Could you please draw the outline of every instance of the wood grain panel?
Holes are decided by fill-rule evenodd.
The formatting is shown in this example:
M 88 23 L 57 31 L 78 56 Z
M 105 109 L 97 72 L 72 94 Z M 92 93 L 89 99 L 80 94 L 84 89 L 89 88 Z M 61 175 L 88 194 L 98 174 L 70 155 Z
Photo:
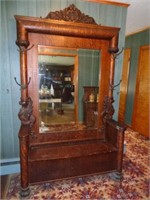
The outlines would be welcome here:
M 125 49 L 124 52 L 123 66 L 122 73 L 121 83 L 120 90 L 120 94 L 119 109 L 118 119 L 120 122 L 124 122 L 125 115 L 126 105 L 127 92 L 128 88 L 128 78 L 129 74 L 130 62 L 131 49 L 129 48 L 130 49 Z
M 150 46 L 143 46 L 140 48 L 139 61 L 138 70 L 136 82 L 136 88 L 134 102 L 134 106 L 132 122 L 132 128 L 137 131 L 144 135 L 144 136 L 149 137 L 149 89 L 150 91 L 149 82 L 149 67 L 150 57 L 149 59 L 150 51 Z

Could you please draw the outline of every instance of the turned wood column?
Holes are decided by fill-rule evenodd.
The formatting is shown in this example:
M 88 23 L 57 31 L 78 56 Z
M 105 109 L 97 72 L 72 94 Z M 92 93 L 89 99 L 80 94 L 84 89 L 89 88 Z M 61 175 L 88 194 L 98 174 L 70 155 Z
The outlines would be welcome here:
M 26 101 L 26 100 L 28 96 L 28 83 L 29 83 L 27 79 L 28 78 L 27 75 L 27 48 L 29 45 L 29 44 L 28 40 L 23 40 L 17 39 L 16 44 L 18 45 L 20 53 L 20 80 L 21 78 L 20 82 L 21 81 L 20 85 L 21 89 L 21 99 L 22 101 Z
M 21 91 L 21 99 L 19 103 L 21 106 L 18 116 L 21 122 L 21 127 L 19 133 L 20 154 L 20 161 L 21 181 L 21 189 L 20 193 L 21 197 L 23 197 L 28 196 L 30 192 L 29 189 L 29 182 L 28 167 L 29 147 L 29 136 L 31 132 L 31 128 L 34 122 L 35 122 L 35 118 L 32 113 L 33 109 L 32 105 L 33 103 L 30 97 L 28 97 L 28 86 L 30 82 L 30 80 L 28 80 L 27 67 L 27 52 L 29 44 L 29 43 L 26 30 L 22 27 L 21 23 L 18 20 L 17 29 L 17 35 L 18 37 L 16 43 L 19 48 L 20 56 L 20 76 L 21 78 L 20 83 L 21 84 L 17 83 L 20 87 Z
M 124 140 L 124 134 L 125 128 L 119 127 L 117 127 L 118 131 L 117 140 L 118 151 L 117 168 L 118 173 L 121 173 L 122 172 L 122 168 L 123 154 Z
M 19 137 L 20 151 L 20 167 L 21 175 L 20 179 L 21 177 L 21 181 L 20 196 L 23 197 L 28 196 L 30 192 L 29 188 L 28 171 L 28 161 L 29 147 L 28 149 L 29 145 L 29 126 L 23 125 L 22 125 L 19 133 Z
M 109 53 L 111 53 L 110 69 L 110 84 L 109 82 L 110 86 L 109 93 L 109 97 L 113 97 L 113 89 L 111 88 L 114 84 L 114 77 L 115 63 L 115 59 L 114 54 L 118 52 L 119 51 L 118 46 L 118 34 L 114 36 L 111 40 L 110 44 Z

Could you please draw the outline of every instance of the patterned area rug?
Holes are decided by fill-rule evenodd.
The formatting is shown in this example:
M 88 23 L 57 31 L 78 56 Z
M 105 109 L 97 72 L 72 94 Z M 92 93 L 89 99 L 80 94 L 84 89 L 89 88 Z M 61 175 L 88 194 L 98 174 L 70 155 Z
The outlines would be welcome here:
M 67 180 L 57 181 L 31 186 L 31 191 L 30 195 L 27 199 L 46 200 L 73 200 L 78 199 L 83 200 L 87 199 L 94 200 L 114 200 L 118 199 L 133 200 L 133 199 L 140 200 L 146 200 L 150 199 L 149 190 L 149 180 L 150 176 L 149 171 L 150 171 L 149 162 L 149 140 L 145 138 L 136 132 L 132 131 L 129 129 L 125 133 L 126 149 L 123 162 L 123 177 L 121 181 L 115 181 L 113 173 L 107 174 L 90 176 L 86 177 L 75 178 Z M 19 174 L 16 174 L 11 177 L 6 196 L 6 199 L 12 200 L 20 199 L 19 196 L 20 178 Z

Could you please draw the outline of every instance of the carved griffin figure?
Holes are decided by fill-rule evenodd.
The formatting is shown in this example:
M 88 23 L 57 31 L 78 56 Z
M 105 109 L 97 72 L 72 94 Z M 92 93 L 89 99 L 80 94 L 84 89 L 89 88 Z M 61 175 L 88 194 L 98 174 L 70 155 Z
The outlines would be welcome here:
M 104 109 L 102 113 L 101 114 L 103 123 L 105 124 L 105 123 L 107 119 L 111 119 L 114 113 L 114 109 L 112 103 L 113 105 L 114 100 L 113 97 L 106 96 L 104 99 L 104 104 L 103 105 Z
M 18 116 L 20 120 L 23 125 L 29 125 L 30 129 L 32 127 L 35 121 L 35 118 L 33 114 L 32 115 L 33 111 L 33 107 L 32 105 L 33 103 L 30 97 L 28 97 L 26 101 L 22 101 L 22 100 L 19 102 L 22 106 L 18 114 Z

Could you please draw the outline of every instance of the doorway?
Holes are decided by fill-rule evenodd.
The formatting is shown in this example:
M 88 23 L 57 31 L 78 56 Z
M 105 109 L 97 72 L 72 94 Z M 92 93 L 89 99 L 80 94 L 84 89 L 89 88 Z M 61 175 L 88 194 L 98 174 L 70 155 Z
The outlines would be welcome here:
M 140 132 L 143 135 L 147 137 L 149 137 L 149 93 L 150 89 L 149 84 L 149 66 L 150 60 L 149 56 L 150 50 L 150 46 L 148 45 L 144 46 L 143 45 L 140 49 L 139 58 L 138 69 L 136 82 L 136 86 L 134 102 L 134 106 L 132 118 L 132 128 L 136 131 Z

